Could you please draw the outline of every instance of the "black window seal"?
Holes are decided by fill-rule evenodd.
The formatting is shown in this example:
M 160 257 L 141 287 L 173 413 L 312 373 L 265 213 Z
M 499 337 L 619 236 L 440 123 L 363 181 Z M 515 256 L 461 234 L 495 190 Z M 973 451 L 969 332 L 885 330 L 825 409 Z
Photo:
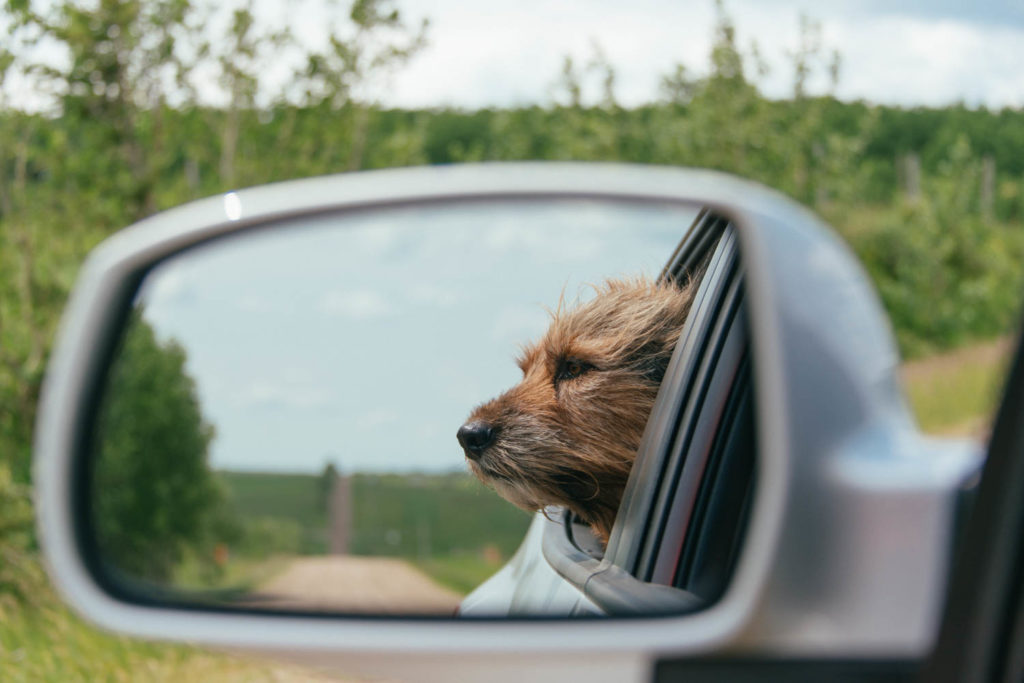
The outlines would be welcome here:
M 710 455 L 685 536 L 672 584 L 698 594 L 710 603 L 717 600 L 727 586 L 739 554 L 749 517 L 756 477 L 756 453 L 757 435 L 754 412 L 754 395 L 750 354 L 745 349 L 712 446 Z
M 665 466 L 679 427 L 679 416 L 689 402 L 698 368 L 706 353 L 710 330 L 716 318 L 725 283 L 736 269 L 737 244 L 734 233 L 728 230 L 719 241 L 709 262 L 704 276 L 698 285 L 691 311 L 667 370 L 626 487 L 619 513 L 611 535 L 605 557 L 635 575 L 641 550 L 644 546 L 658 492 L 651 483 L 661 481 L 665 473 Z
M 735 384 L 747 346 L 747 333 L 741 313 L 742 297 L 741 283 L 735 273 L 721 299 L 717 317 L 708 337 L 708 345 L 698 370 L 696 388 L 679 418 L 680 423 L 668 457 L 652 516 L 657 516 L 657 524 L 649 530 L 648 544 L 637 568 L 637 576 L 658 583 L 671 584 L 691 530 L 701 491 L 705 485 L 714 447 L 723 423 L 724 413 Z
M 677 246 L 659 275 L 659 280 L 668 280 L 678 283 L 686 275 L 700 272 L 728 227 L 729 220 L 703 207 L 696 217 L 686 235 Z

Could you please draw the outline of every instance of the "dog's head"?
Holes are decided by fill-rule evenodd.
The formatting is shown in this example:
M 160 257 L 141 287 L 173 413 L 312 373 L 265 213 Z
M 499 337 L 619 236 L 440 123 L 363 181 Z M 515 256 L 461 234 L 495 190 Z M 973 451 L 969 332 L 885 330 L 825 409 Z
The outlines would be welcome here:
M 457 434 L 473 473 L 507 499 L 526 510 L 536 510 L 552 504 L 568 507 L 591 526 L 606 543 L 650 411 L 692 301 L 692 288 L 640 280 L 611 280 L 596 289 L 596 297 L 568 311 L 560 305 L 544 338 L 524 348 L 518 362 L 524 376 L 520 383 L 495 399 L 476 408 Z

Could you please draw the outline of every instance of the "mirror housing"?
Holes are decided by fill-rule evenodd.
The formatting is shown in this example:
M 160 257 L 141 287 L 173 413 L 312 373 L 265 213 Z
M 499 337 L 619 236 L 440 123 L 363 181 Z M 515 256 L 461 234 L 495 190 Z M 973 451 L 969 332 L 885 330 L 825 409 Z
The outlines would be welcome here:
M 452 654 L 486 669 L 496 657 L 528 654 L 541 664 L 564 654 L 586 652 L 592 666 L 632 678 L 644 671 L 646 653 L 692 655 L 719 652 L 783 651 L 811 656 L 842 656 L 867 652 L 886 657 L 916 656 L 930 648 L 945 583 L 957 486 L 977 465 L 977 456 L 960 448 L 939 449 L 919 435 L 905 403 L 896 374 L 899 359 L 883 311 L 865 275 L 845 245 L 803 207 L 761 186 L 711 171 L 595 164 L 523 163 L 387 170 L 298 181 L 227 193 L 156 215 L 108 239 L 88 258 L 70 300 L 46 377 L 36 431 L 35 476 L 40 537 L 53 580 L 71 606 L 101 626 L 135 635 L 270 652 L 302 653 L 309 662 L 355 661 L 369 653 L 399 653 L 405 663 Z M 476 622 L 324 618 L 192 610 L 123 602 L 97 580 L 82 540 L 83 500 L 82 455 L 89 440 L 101 378 L 142 277 L 154 263 L 208 240 L 226 238 L 290 217 L 486 198 L 589 198 L 685 202 L 708 206 L 735 225 L 746 290 L 752 354 L 758 446 L 753 500 L 746 537 L 731 581 L 719 601 L 694 614 L 613 620 Z

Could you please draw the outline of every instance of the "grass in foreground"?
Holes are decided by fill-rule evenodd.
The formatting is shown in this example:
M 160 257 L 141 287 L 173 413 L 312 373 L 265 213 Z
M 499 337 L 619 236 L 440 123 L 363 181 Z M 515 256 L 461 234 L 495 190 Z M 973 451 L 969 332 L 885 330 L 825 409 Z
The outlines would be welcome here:
M 50 681 L 64 683 L 103 681 L 111 683 L 142 681 L 216 681 L 225 683 L 322 681 L 333 680 L 304 669 L 251 659 L 209 652 L 193 647 L 141 641 L 100 631 L 81 620 L 62 605 L 47 584 L 37 563 L 33 560 L 22 578 L 31 590 L 30 599 L 21 603 L 10 595 L 0 595 L 0 681 L 11 683 Z
M 979 436 L 985 434 L 990 426 L 998 404 L 1012 347 L 1011 341 L 1004 338 L 909 362 L 904 365 L 901 372 L 909 399 L 922 429 L 929 433 L 943 435 Z
M 279 680 L 267 666 L 226 656 L 212 654 L 184 646 L 150 643 L 107 634 L 89 626 L 61 606 L 53 605 L 40 609 L 9 605 L 0 611 L 0 679 L 8 682 L 65 681 L 162 681 L 211 680 L 231 682 Z

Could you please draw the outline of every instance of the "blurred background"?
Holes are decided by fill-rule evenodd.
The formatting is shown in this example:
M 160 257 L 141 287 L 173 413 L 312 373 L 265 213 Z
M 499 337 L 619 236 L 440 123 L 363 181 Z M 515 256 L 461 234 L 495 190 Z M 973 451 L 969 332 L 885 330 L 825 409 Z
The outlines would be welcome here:
M 36 400 L 60 312 L 84 255 L 102 239 L 135 220 L 191 199 L 270 181 L 363 169 L 470 161 L 529 159 L 598 160 L 717 168 L 766 183 L 814 209 L 836 228 L 865 264 L 890 315 L 905 360 L 905 383 L 923 428 L 932 432 L 984 437 L 1019 311 L 1024 245 L 1024 85 L 1019 74 L 1024 38 L 1024 10 L 1010 1 L 979 7 L 933 2 L 887 3 L 865 0 L 673 3 L 531 2 L 472 8 L 449 0 L 395 2 L 135 0 L 6 0 L 0 7 L 0 420 L 0 672 L 5 680 L 177 679 L 195 676 L 248 680 L 269 675 L 264 667 L 187 648 L 143 644 L 94 632 L 62 609 L 41 575 L 32 520 L 30 454 Z M 295 487 L 293 508 L 267 514 L 262 534 L 292 540 L 295 528 L 315 529 L 326 481 L 337 473 L 272 484 Z M 416 489 L 417 505 L 431 505 L 461 483 L 442 479 Z M 266 482 L 252 475 L 230 484 L 241 510 Z M 396 484 L 380 478 L 351 481 L 357 492 Z M 511 551 L 502 544 L 477 559 L 493 566 Z M 397 532 L 412 540 L 423 534 L 411 527 Z

